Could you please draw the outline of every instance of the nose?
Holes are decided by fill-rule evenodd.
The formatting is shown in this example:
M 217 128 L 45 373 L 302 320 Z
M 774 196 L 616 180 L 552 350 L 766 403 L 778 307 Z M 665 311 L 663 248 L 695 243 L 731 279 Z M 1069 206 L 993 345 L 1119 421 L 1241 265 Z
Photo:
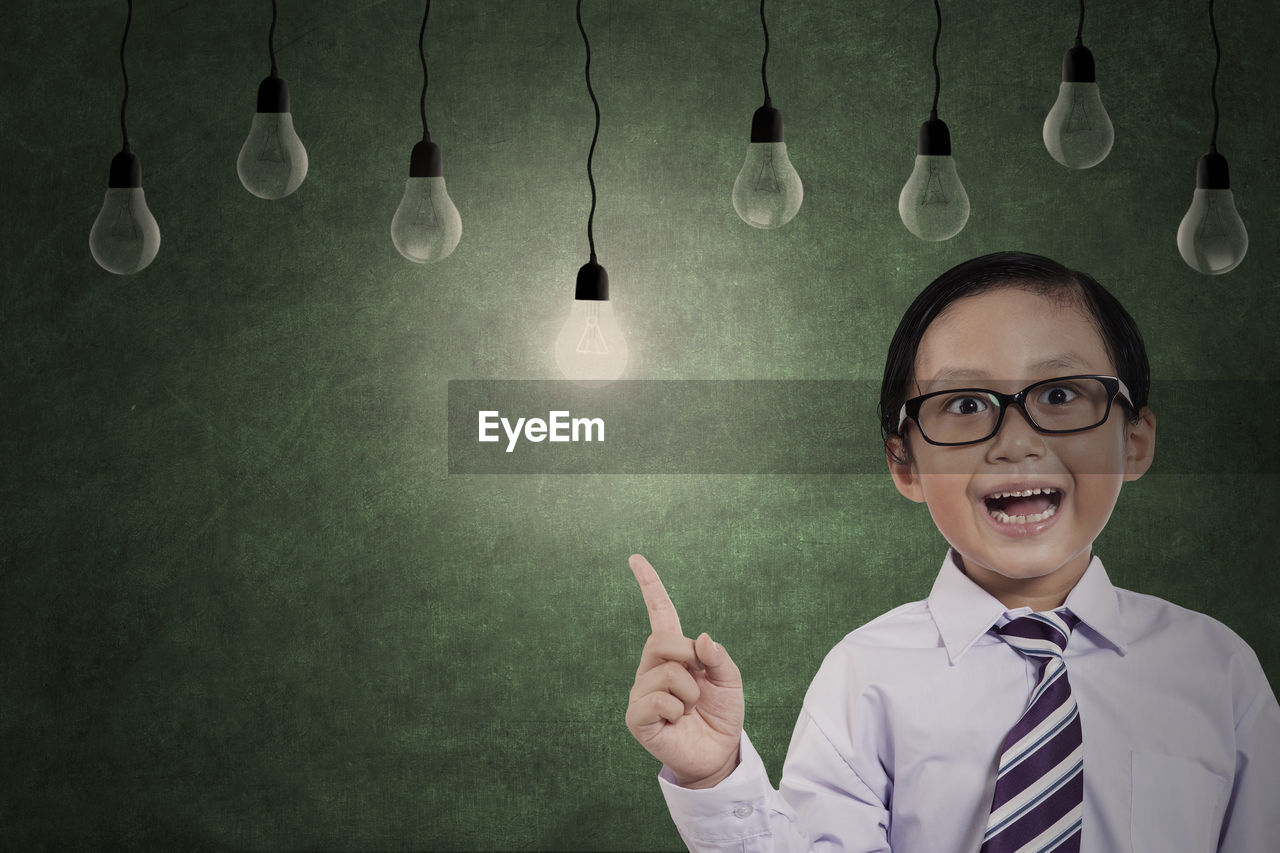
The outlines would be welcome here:
M 1042 434 L 1033 426 L 1020 406 L 1011 404 L 1004 413 L 1003 420 L 997 433 L 990 440 L 987 456 L 992 461 L 1019 461 L 1028 457 L 1039 458 L 1045 454 L 1045 446 Z

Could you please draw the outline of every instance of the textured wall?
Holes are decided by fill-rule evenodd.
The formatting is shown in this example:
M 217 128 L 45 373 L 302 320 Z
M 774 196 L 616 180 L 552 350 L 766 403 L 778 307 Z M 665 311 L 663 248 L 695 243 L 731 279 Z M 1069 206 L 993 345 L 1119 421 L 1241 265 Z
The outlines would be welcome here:
M 154 265 L 132 278 L 108 276 L 91 259 L 86 242 L 120 138 L 118 46 L 125 3 L 14 0 L 0 53 L 3 300 L 0 304 L 0 649 L 0 847 L 299 850 L 488 849 L 680 849 L 654 780 L 658 767 L 626 731 L 622 714 L 648 621 L 625 558 L 639 550 L 662 572 L 688 631 L 708 630 L 731 650 L 746 675 L 747 724 L 776 778 L 804 690 L 823 655 L 843 634 L 890 607 L 926 595 L 946 548 L 924 509 L 899 497 L 886 475 L 448 475 L 447 380 L 554 378 L 551 348 L 586 250 L 586 152 L 594 116 L 581 78 L 583 55 L 570 0 L 437 0 L 429 29 L 429 119 L 465 229 L 456 253 L 437 267 L 405 263 L 387 236 L 418 128 L 417 2 L 282 2 L 276 46 L 312 171 L 295 196 L 265 203 L 241 189 L 234 166 L 265 71 L 268 3 L 137 3 L 129 48 L 129 133 L 164 240 Z M 1273 6 L 1264 0 L 1219 3 L 1221 142 L 1253 245 L 1235 273 L 1205 278 L 1183 264 L 1173 242 L 1211 126 L 1212 49 L 1203 2 L 1094 3 L 1085 31 L 1117 137 L 1111 157 L 1089 172 L 1070 172 L 1050 160 L 1039 138 L 1075 28 L 1075 3 L 945 2 L 941 108 L 974 209 L 964 232 L 942 245 L 919 242 L 898 221 L 896 205 L 932 95 L 933 5 L 924 1 L 782 0 L 771 4 L 770 83 L 807 196 L 798 217 L 781 231 L 759 232 L 739 222 L 728 200 L 759 94 L 760 35 L 754 2 L 587 2 L 603 125 L 596 157 L 598 249 L 632 345 L 631 379 L 878 379 L 891 330 L 916 291 L 953 263 L 999 248 L 1038 251 L 1096 275 L 1140 321 L 1159 383 L 1253 380 L 1262 403 L 1209 393 L 1200 451 L 1194 462 L 1163 459 L 1125 494 L 1097 547 L 1115 581 L 1215 615 L 1254 645 L 1274 684 L 1280 675 L 1273 548 L 1279 466 L 1260 440 L 1277 424 L 1277 177 Z M 1160 429 L 1196 436 L 1201 422 L 1172 419 Z M 874 453 L 875 414 L 856 425 Z

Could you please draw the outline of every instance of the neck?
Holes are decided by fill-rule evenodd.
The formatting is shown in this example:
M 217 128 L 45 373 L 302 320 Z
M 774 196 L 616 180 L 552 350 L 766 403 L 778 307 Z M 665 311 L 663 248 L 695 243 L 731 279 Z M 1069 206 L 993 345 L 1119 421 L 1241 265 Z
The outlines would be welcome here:
M 1066 564 L 1048 574 L 1038 577 L 1022 578 L 1010 577 L 974 563 L 967 563 L 957 551 L 956 558 L 959 567 L 971 580 L 1010 610 L 1026 606 L 1037 612 L 1051 611 L 1063 605 L 1071 591 L 1083 575 L 1091 560 L 1091 551 L 1087 550 Z

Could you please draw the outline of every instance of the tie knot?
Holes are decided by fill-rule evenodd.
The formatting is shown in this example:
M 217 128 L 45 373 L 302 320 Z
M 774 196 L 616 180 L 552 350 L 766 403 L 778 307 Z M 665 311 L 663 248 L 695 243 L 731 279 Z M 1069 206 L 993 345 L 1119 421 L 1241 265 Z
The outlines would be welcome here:
M 1004 625 L 994 629 L 1000 637 L 1022 653 L 1035 656 L 1060 656 L 1065 649 L 1071 630 L 1080 620 L 1068 612 L 1037 612 L 1013 619 Z

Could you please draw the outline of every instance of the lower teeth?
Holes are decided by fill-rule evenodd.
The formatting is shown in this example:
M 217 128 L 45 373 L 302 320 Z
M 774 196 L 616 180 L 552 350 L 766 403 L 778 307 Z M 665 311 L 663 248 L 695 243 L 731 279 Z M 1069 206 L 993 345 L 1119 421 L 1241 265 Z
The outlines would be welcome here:
M 1047 509 L 1040 513 L 1027 516 L 1022 515 L 1016 516 L 1010 516 L 1000 510 L 996 509 L 991 510 L 990 513 L 997 522 L 1004 524 L 1023 524 L 1040 522 L 1049 518 L 1055 514 L 1057 508 L 1055 504 L 1051 504 Z

